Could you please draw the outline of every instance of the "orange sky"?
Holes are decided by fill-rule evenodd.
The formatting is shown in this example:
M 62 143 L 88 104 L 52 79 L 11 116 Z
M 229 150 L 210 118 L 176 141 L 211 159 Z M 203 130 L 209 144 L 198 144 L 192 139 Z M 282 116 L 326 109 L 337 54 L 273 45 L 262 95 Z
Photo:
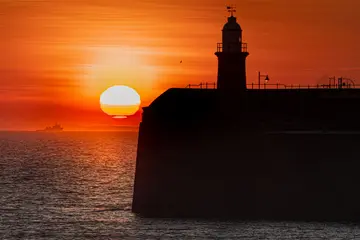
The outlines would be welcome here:
M 209 1 L 129 0 L 0 0 L 0 29 L 2 36 L 0 43 L 0 129 L 31 129 L 42 128 L 59 120 L 67 129 L 76 129 L 82 126 L 93 129 L 105 128 L 114 124 L 123 125 L 137 123 L 139 115 L 130 120 L 114 120 L 102 113 L 99 107 L 99 97 L 102 91 L 115 84 L 127 85 L 137 90 L 142 97 L 143 105 L 149 104 L 157 95 L 171 87 L 185 87 L 188 83 L 215 82 L 217 73 L 216 43 L 221 41 L 221 29 L 226 20 L 227 14 L 225 8 L 226 4 L 235 4 L 238 10 L 237 17 L 243 29 L 244 40 L 249 44 L 248 49 L 250 53 L 247 63 L 248 84 L 256 81 L 256 70 L 268 73 L 272 82 L 314 84 L 325 81 L 325 76 L 340 75 L 360 81 L 360 30 L 360 0 L 243 0 L 231 1 L 213 0 Z

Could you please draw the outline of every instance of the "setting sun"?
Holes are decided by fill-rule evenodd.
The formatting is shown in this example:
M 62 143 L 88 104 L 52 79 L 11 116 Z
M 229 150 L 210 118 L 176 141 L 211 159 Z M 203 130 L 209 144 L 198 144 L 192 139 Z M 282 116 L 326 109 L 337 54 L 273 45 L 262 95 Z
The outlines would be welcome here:
M 109 88 L 102 93 L 100 97 L 100 106 L 103 112 L 115 118 L 125 118 L 134 114 L 139 110 L 140 102 L 141 104 L 140 96 L 135 90 L 127 86 L 121 85 L 116 85 L 118 86 L 113 86 Z

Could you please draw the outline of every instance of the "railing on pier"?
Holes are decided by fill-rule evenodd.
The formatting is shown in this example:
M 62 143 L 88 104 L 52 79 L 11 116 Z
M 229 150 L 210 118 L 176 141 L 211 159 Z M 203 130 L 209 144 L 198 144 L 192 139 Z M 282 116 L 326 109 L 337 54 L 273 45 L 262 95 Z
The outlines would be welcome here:
M 188 88 L 192 88 L 207 89 L 216 89 L 216 83 L 212 82 L 213 83 L 209 83 L 205 82 L 206 83 L 194 84 L 189 84 L 185 87 Z
M 352 84 L 344 84 L 346 83 L 340 84 L 333 84 L 335 85 L 327 84 L 308 85 L 294 84 L 287 85 L 285 84 L 278 84 L 280 83 L 274 84 L 257 84 L 251 83 L 253 84 L 247 84 L 247 89 L 356 89 L 360 88 L 360 85 Z
M 248 48 L 247 43 L 239 43 L 227 44 L 227 49 L 224 49 L 223 44 L 224 43 L 217 43 L 217 52 L 238 52 L 240 49 L 240 52 L 247 52 L 248 50 Z
M 247 89 L 295 89 L 293 90 L 300 89 L 352 89 L 359 89 L 360 85 L 352 84 L 340 84 L 342 85 L 336 84 L 326 84 L 308 85 L 292 84 L 288 85 L 282 84 L 276 83 L 278 84 L 258 84 L 250 83 L 252 84 L 247 84 Z M 209 89 L 215 89 L 217 88 L 217 84 L 213 82 L 209 83 L 205 82 L 206 83 L 194 84 L 189 84 L 185 87 L 188 88 Z

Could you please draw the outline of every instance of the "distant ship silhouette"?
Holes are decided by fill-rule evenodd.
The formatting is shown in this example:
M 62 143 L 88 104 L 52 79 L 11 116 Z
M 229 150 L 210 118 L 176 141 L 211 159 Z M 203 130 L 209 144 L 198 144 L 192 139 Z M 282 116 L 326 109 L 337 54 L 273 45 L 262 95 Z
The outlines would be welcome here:
M 49 126 L 44 129 L 38 130 L 36 131 L 47 132 L 59 132 L 63 131 L 63 127 L 59 124 L 57 123 L 54 125 L 49 127 Z
M 218 71 L 217 84 L 199 84 L 195 90 L 190 84 L 187 88 L 171 88 L 164 92 L 144 109 L 139 131 L 132 211 L 142 216 L 153 217 L 167 217 L 232 218 L 264 220 L 347 221 L 360 221 L 360 173 L 360 90 L 352 80 L 341 78 L 331 78 L 328 85 L 304 86 L 289 86 L 278 84 L 260 84 L 260 78 L 265 77 L 264 82 L 270 78 L 266 75 L 258 74 L 258 84 L 246 84 L 246 59 L 249 54 L 247 46 L 242 39 L 242 30 L 233 15 L 234 10 L 229 6 L 230 16 L 222 31 L 222 43 L 217 44 Z

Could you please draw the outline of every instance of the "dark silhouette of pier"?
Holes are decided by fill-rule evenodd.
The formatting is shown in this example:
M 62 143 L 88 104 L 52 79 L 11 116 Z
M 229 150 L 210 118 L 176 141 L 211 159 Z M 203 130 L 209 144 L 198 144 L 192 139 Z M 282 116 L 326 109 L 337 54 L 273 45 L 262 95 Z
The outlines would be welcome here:
M 358 113 L 360 104 L 360 91 L 354 82 L 341 78 L 336 81 L 329 80 L 329 84 L 303 87 L 298 85 L 288 86 L 279 84 L 275 85 L 257 86 L 246 82 L 246 59 L 249 54 L 247 44 L 242 42 L 242 30 L 231 10 L 231 14 L 223 29 L 223 42 L 217 45 L 216 54 L 218 58 L 218 80 L 216 84 L 205 83 L 196 86 L 190 85 L 184 88 L 173 88 L 166 91 L 144 109 L 139 131 L 137 158 L 132 211 L 143 216 L 154 217 L 211 217 L 247 219 L 326 221 L 358 221 L 360 217 L 360 195 L 357 190 L 360 180 L 359 170 L 360 164 L 360 117 Z

